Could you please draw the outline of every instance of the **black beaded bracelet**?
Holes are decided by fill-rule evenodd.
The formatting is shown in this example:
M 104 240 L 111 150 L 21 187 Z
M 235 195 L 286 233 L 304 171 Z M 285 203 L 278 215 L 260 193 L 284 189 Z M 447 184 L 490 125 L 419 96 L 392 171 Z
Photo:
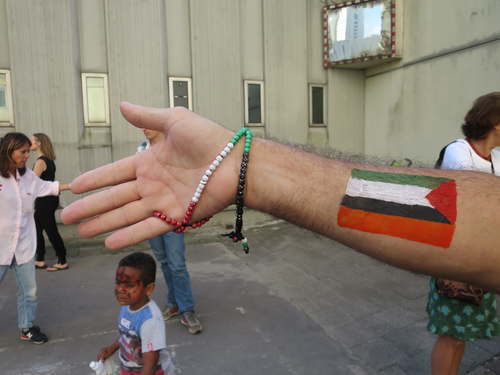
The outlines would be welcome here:
M 231 232 L 223 235 L 231 238 L 235 242 L 241 242 L 244 251 L 247 255 L 249 252 L 249 247 L 247 239 L 242 233 L 244 205 L 244 192 L 246 180 L 246 175 L 249 159 L 249 155 L 253 134 L 249 129 L 245 129 L 245 145 L 241 164 L 236 196 L 235 200 L 236 204 L 236 210 L 235 229 Z

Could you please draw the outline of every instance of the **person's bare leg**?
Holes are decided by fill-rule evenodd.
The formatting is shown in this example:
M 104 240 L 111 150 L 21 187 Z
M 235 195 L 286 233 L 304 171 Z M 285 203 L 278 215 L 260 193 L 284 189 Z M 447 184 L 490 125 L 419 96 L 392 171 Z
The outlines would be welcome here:
M 431 361 L 432 375 L 457 375 L 464 352 L 465 346 L 465 342 L 461 340 L 448 336 L 439 336 L 436 341 L 431 356 Z
M 451 370 L 452 370 L 451 374 L 458 374 L 459 372 L 461 362 L 464 354 L 465 348 L 465 342 L 461 340 L 456 340 L 455 338 L 456 343 L 455 344 L 455 354 L 454 356 Z

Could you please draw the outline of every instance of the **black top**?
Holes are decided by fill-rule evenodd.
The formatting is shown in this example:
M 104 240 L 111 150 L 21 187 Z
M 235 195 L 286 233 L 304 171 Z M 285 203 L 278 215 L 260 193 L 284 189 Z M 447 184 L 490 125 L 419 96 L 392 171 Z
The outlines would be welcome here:
M 46 164 L 46 169 L 39 177 L 43 180 L 49 181 L 53 181 L 55 180 L 55 176 L 56 168 L 54 161 L 44 156 L 40 156 L 42 157 L 37 158 L 43 160 Z
M 53 213 L 59 205 L 59 196 L 46 196 L 44 197 L 38 197 L 35 201 L 35 214 L 46 215 L 48 210 Z M 54 161 L 44 156 L 42 156 L 37 159 L 42 159 L 46 164 L 46 170 L 39 176 L 43 180 L 50 181 L 54 181 L 55 177 L 56 167 Z

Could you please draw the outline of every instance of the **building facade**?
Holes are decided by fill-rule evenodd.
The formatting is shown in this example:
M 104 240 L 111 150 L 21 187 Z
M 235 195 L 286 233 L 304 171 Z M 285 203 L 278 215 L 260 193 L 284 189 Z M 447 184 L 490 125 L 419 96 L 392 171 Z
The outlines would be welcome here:
M 181 104 L 233 130 L 248 125 L 257 134 L 309 145 L 389 158 L 407 158 L 432 163 L 440 147 L 459 134 L 459 124 L 474 98 L 487 92 L 499 90 L 500 62 L 500 2 L 496 0 L 395 0 L 401 53 L 401 60 L 365 69 L 327 69 L 323 67 L 322 10 L 331 0 L 0 0 L 0 136 L 9 131 L 44 132 L 54 140 L 58 157 L 58 178 L 67 181 L 85 171 L 132 154 L 143 137 L 142 132 L 126 123 L 119 111 L 120 100 L 159 108 Z M 75 198 L 65 194 L 65 204 Z

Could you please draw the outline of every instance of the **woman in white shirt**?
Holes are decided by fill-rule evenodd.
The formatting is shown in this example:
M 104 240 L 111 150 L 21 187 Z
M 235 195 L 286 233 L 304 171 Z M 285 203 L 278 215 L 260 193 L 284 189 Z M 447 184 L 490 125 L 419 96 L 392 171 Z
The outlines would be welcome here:
M 428 330 L 438 336 L 432 352 L 431 362 L 433 375 L 450 374 L 458 374 L 466 343 L 480 339 L 490 339 L 500 334 L 500 322 L 497 316 L 496 300 L 494 293 L 485 293 L 479 303 L 471 303 L 455 298 L 448 297 L 439 293 L 434 277 L 430 283 L 430 289 L 427 306 L 427 310 L 429 317 Z M 462 129 L 465 139 L 459 139 L 449 144 L 444 150 L 442 160 L 438 160 L 437 166 L 444 169 L 468 170 L 500 175 L 500 152 L 493 149 L 500 146 L 500 92 L 494 92 L 478 98 L 467 114 Z M 491 230 L 490 227 L 483 230 Z
M 36 229 L 34 221 L 34 202 L 37 197 L 52 195 L 58 195 L 60 191 L 69 189 L 69 185 L 50 181 L 43 181 L 32 172 L 26 165 L 30 152 L 31 142 L 29 138 L 21 133 L 13 132 L 5 135 L 0 142 L 0 213 L 0 232 L 2 236 L 0 243 L 0 283 L 9 269 L 15 270 L 18 287 L 17 301 L 18 319 L 18 326 L 21 331 L 20 339 L 38 344 L 42 344 L 48 341 L 47 336 L 41 332 L 39 327 L 34 325 L 37 303 L 34 258 L 36 247 Z

